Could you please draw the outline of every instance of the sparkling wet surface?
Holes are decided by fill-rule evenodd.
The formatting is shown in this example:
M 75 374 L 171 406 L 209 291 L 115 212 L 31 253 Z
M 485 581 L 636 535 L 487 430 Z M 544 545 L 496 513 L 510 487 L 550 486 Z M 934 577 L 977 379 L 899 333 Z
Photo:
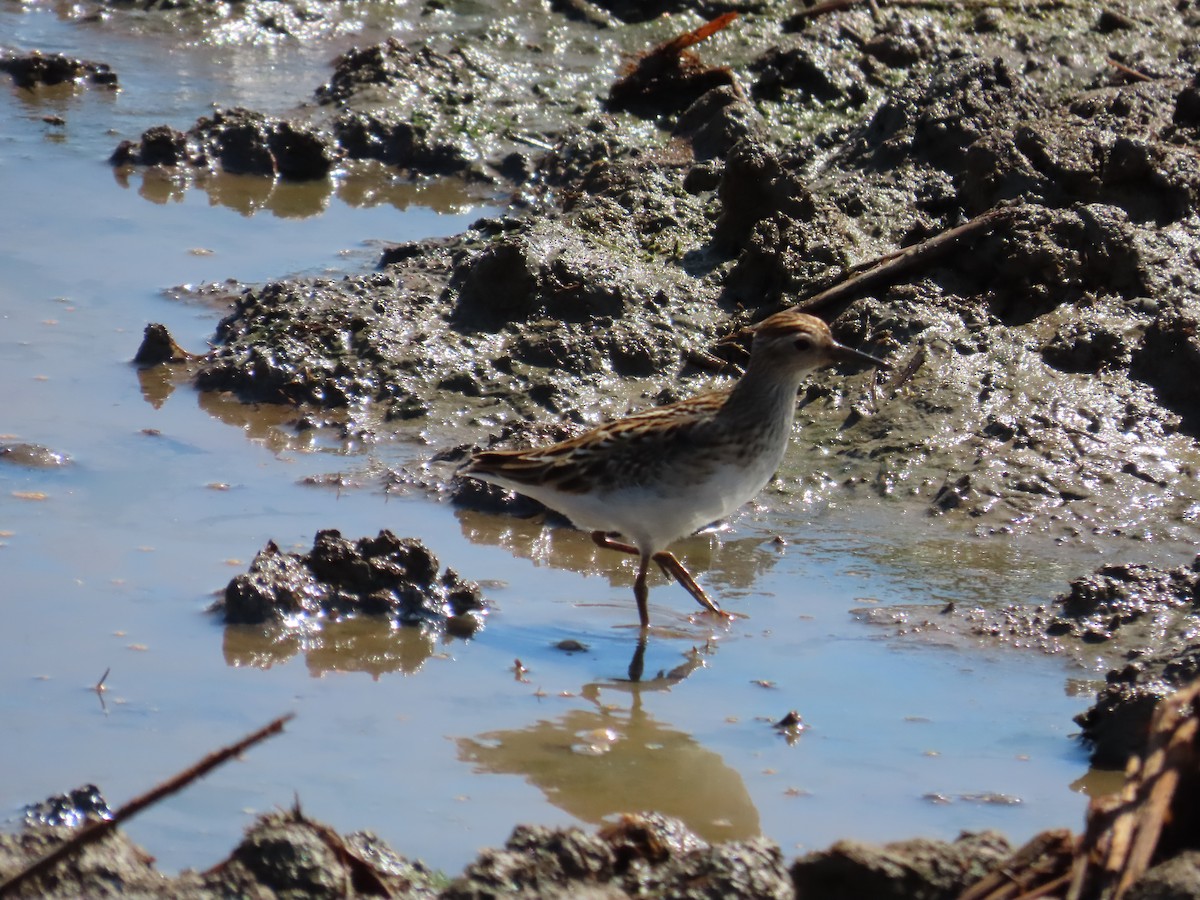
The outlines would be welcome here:
M 695 605 L 678 587 L 657 582 L 651 596 L 653 629 L 641 686 L 622 681 L 636 644 L 629 561 L 600 554 L 581 533 L 460 511 L 419 496 L 388 497 L 379 478 L 357 476 L 343 489 L 304 484 L 306 476 L 377 471 L 421 456 L 419 445 L 348 449 L 299 445 L 281 428 L 292 412 L 242 407 L 130 365 L 145 323 L 163 321 L 186 348 L 200 351 L 223 311 L 182 286 L 234 278 L 250 283 L 297 272 L 361 272 L 375 264 L 375 243 L 454 233 L 482 213 L 438 192 L 396 188 L 385 202 L 356 207 L 347 179 L 328 187 L 268 189 L 251 179 L 223 179 L 220 191 L 180 191 L 137 175 L 124 185 L 103 162 L 118 140 L 162 122 L 185 128 L 213 102 L 272 109 L 284 84 L 309 86 L 323 77 L 332 47 L 207 51 L 133 38 L 0 5 L 0 41 L 109 62 L 125 88 L 0 89 L 0 383 L 0 441 L 37 443 L 70 456 L 70 465 L 39 469 L 0 462 L 0 564 L 6 589 L 0 672 L 6 740 L 0 744 L 0 814 L 15 822 L 23 804 L 93 781 L 115 806 L 214 748 L 290 709 L 300 714 L 284 735 L 132 822 L 128 830 L 168 869 L 207 866 L 227 854 L 253 813 L 293 802 L 340 829 L 372 828 L 403 853 L 455 872 L 479 847 L 501 843 L 515 822 L 593 823 L 614 812 L 652 807 L 681 817 L 708 839 L 768 834 L 790 853 L 848 836 L 877 841 L 995 826 L 1019 842 L 1043 827 L 1080 825 L 1086 764 L 1070 719 L 1090 698 L 1077 687 L 1092 674 L 1004 651 L 896 645 L 850 615 L 865 604 L 1046 599 L 1097 559 L 1061 557 L 1051 546 L 975 540 L 890 508 L 854 513 L 765 500 L 721 531 L 684 541 L 681 553 L 729 609 L 749 616 L 727 627 L 689 620 Z M 477 640 L 436 644 L 362 620 L 275 642 L 250 629 L 224 628 L 204 608 L 269 538 L 285 549 L 307 550 L 315 531 L 332 526 L 353 538 L 386 528 L 423 539 L 444 564 L 483 582 L 497 608 Z M 771 726 L 794 708 L 808 727 L 792 741 Z M 575 653 L 555 648 L 568 638 L 586 646 Z M 90 689 L 109 670 L 103 697 Z

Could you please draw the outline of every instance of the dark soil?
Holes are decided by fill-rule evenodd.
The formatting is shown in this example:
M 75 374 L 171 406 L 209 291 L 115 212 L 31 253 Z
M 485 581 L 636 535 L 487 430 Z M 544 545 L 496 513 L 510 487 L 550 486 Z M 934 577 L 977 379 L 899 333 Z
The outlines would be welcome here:
M 401 625 L 434 628 L 459 635 L 471 635 L 482 626 L 487 607 L 476 584 L 465 581 L 449 568 L 438 574 L 439 560 L 417 539 L 401 539 L 385 529 L 376 537 L 349 541 L 334 529 L 317 533 L 311 553 L 301 555 L 281 552 L 272 541 L 255 556 L 248 573 L 233 578 L 216 607 L 227 624 L 299 623 L 306 619 L 333 619 L 358 615 L 381 615 Z
M 56 53 L 46 54 L 36 51 L 26 54 L 20 54 L 0 49 L 0 72 L 7 72 L 18 87 L 28 89 L 66 84 L 87 83 L 104 86 L 114 90 L 119 88 L 118 76 L 108 64 L 72 58 Z
M 953 898 L 1011 853 L 1008 843 L 997 833 L 964 835 L 954 842 L 916 840 L 877 847 L 845 842 L 798 859 L 789 868 L 778 846 L 764 838 L 710 845 L 674 819 L 652 813 L 627 815 L 595 832 L 518 825 L 503 848 L 485 850 L 456 877 L 449 877 L 403 858 L 369 832 L 342 836 L 295 810 L 261 816 L 227 859 L 203 873 L 187 872 L 169 879 L 155 871 L 151 858 L 119 833 L 103 840 L 54 873 L 28 885 L 22 896 L 120 896 L 202 898 L 238 896 L 316 898 L 353 895 L 460 900 L 491 898 L 692 898 L 696 900 L 872 897 L 879 898 Z M 31 824 L 17 835 L 0 835 L 0 876 L 11 874 L 18 861 L 44 852 L 69 834 L 67 827 Z
M 800 416 L 811 439 L 791 454 L 779 479 L 784 491 L 819 499 L 836 490 L 925 508 L 979 534 L 1038 534 L 1076 545 L 1099 544 L 1114 536 L 1181 544 L 1195 540 L 1197 398 L 1187 374 L 1197 360 L 1193 209 L 1200 186 L 1200 160 L 1189 146 L 1193 52 L 1169 39 L 1126 52 L 1154 76 L 1138 80 L 1107 63 L 1114 40 L 1137 43 L 1127 31 L 1103 32 L 1064 9 L 1047 32 L 1020 33 L 1018 21 L 981 19 L 965 32 L 950 22 L 893 12 L 880 24 L 853 9 L 787 34 L 769 14 L 747 16 L 687 52 L 706 59 L 737 33 L 739 62 L 694 101 L 650 93 L 629 113 L 589 82 L 540 106 L 516 161 L 511 129 L 488 119 L 547 91 L 537 71 L 518 69 L 504 103 L 484 89 L 486 71 L 508 52 L 387 43 L 344 53 L 311 104 L 289 120 L 236 109 L 204 118 L 185 136 L 162 125 L 120 158 L 175 167 L 225 165 L 285 177 L 322 176 L 346 156 L 364 156 L 425 176 L 472 172 L 517 191 L 520 205 L 451 239 L 403 245 L 385 253 L 379 273 L 338 280 L 286 280 L 243 291 L 196 371 L 196 385 L 258 401 L 303 403 L 345 411 L 357 440 L 434 434 L 444 450 L 519 426 L 588 421 L 693 393 L 737 361 L 715 343 L 748 321 L 835 283 L 857 265 L 1003 204 L 1016 205 L 1005 223 L 912 272 L 825 311 L 840 339 L 910 352 L 924 346 L 925 363 L 905 389 L 865 417 L 844 415 L 866 389 L 865 378 L 830 371 L 815 378 Z M 413 119 L 417 89 L 429 94 L 421 129 L 381 122 L 380 115 Z M 1055 54 L 1068 34 L 1078 45 L 1069 68 Z M 824 87 L 813 80 L 821 71 L 842 73 Z M 1163 11 L 1163 34 L 1182 15 Z

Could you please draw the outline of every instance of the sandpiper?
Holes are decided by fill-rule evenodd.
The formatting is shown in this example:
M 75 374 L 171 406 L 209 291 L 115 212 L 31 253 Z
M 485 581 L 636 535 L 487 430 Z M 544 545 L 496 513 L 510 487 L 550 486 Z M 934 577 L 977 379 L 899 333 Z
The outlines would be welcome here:
M 842 359 L 886 368 L 884 361 L 837 343 L 825 323 L 807 314 L 785 309 L 754 326 L 750 359 L 744 375 L 729 389 L 709 392 L 604 424 L 572 439 L 541 448 L 478 451 L 458 472 L 534 498 L 569 518 L 579 529 L 590 531 L 595 544 L 641 557 L 633 589 L 643 630 L 649 625 L 646 577 L 651 560 L 676 579 L 705 609 L 726 616 L 667 547 L 675 541 L 731 513 L 758 493 L 776 473 L 789 440 L 799 386 L 809 371 Z

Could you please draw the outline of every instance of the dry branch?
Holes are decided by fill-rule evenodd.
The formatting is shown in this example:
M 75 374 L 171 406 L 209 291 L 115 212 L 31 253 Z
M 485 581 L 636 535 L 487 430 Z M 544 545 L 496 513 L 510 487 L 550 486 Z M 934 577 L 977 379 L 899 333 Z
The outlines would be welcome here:
M 43 873 L 62 860 L 111 833 L 124 822 L 151 805 L 180 790 L 230 759 L 239 755 L 254 745 L 282 731 L 284 725 L 294 717 L 293 712 L 274 720 L 264 727 L 248 735 L 235 743 L 209 754 L 195 764 L 127 803 L 116 811 L 110 819 L 93 822 L 74 833 L 69 839 L 0 884 L 0 897 L 15 893 L 27 881 Z
M 920 243 L 851 268 L 844 280 L 797 303 L 791 308 L 801 312 L 811 313 L 838 301 L 847 299 L 855 293 L 878 284 L 893 280 L 896 276 L 953 248 L 964 239 L 989 232 L 999 225 L 1017 219 L 1022 213 L 1021 207 L 1002 207 L 990 210 L 961 225 L 938 234 Z
M 1054 10 L 1068 8 L 1074 4 L 1063 0 L 874 0 L 877 7 L 907 7 L 943 10 L 969 10 L 1002 9 L 1017 12 L 1026 12 L 1032 10 Z M 830 13 L 870 4 L 871 0 L 826 0 L 799 11 L 788 18 L 785 23 L 786 28 L 796 29 L 806 20 Z

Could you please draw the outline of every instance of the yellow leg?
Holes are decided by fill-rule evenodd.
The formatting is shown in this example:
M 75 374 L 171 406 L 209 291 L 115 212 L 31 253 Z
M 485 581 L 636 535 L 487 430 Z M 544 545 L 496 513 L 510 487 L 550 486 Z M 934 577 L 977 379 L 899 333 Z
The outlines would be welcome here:
M 727 618 L 732 618 L 732 615 L 721 610 L 709 597 L 679 560 L 668 551 L 659 551 L 650 557 L 667 574 L 675 578 L 693 597 L 699 604 L 710 611 Z M 602 531 L 592 531 L 591 536 L 597 546 L 634 555 L 641 555 L 641 551 L 632 545 L 614 540 Z M 644 559 L 638 575 L 644 596 L 638 599 L 643 626 L 648 625 L 648 615 L 644 611 L 645 578 L 646 560 Z M 638 581 L 635 581 L 635 597 L 639 597 Z
M 650 557 L 643 555 L 640 561 L 638 572 L 634 584 L 634 592 L 637 603 L 641 627 L 645 629 L 649 627 L 648 604 L 648 590 L 646 582 L 647 571 Z
M 701 605 L 710 611 L 727 618 L 732 618 L 732 614 L 727 613 L 720 609 L 709 597 L 688 571 L 673 554 L 667 551 L 661 551 L 652 558 L 667 572 L 674 577 L 697 601 Z

